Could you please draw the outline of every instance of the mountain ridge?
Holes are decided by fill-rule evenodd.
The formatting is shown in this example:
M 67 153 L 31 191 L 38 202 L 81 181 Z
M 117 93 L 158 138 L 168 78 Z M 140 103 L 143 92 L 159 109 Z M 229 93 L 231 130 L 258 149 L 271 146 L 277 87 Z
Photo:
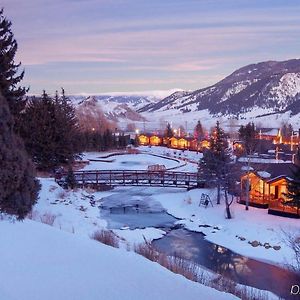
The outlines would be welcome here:
M 172 109 L 178 110 L 183 113 L 199 111 L 206 109 L 213 115 L 217 115 L 228 116 L 232 115 L 237 116 L 240 114 L 248 112 L 256 108 L 259 108 L 274 112 L 284 112 L 289 108 L 293 109 L 292 113 L 296 113 L 300 112 L 300 59 L 293 59 L 284 61 L 269 61 L 252 64 L 239 68 L 223 79 L 215 84 L 208 87 L 199 89 L 192 92 L 176 92 L 156 103 L 149 104 L 139 109 L 138 112 L 149 112 L 162 111 Z

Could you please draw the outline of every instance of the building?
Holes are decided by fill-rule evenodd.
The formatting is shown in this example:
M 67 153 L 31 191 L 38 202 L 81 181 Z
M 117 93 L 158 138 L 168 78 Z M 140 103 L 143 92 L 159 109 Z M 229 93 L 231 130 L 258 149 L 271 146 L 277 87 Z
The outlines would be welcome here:
M 145 145 L 143 146 L 148 145 L 149 145 L 150 141 L 148 136 L 144 134 L 140 134 L 138 137 L 138 141 L 140 145 Z
M 290 163 L 279 163 L 277 164 L 267 164 L 265 170 L 251 171 L 247 174 L 243 174 L 241 177 L 241 193 L 239 202 L 242 204 L 246 204 L 246 196 L 247 182 L 249 179 L 249 205 L 255 207 L 268 209 L 268 213 L 282 216 L 295 217 L 299 217 L 299 212 L 297 208 L 289 205 L 289 200 L 286 195 L 288 181 L 292 180 L 291 178 L 294 165 Z
M 166 146 L 174 149 L 187 150 L 196 151 L 200 151 L 204 149 L 205 148 L 209 148 L 209 141 L 207 140 L 198 141 L 198 140 L 192 137 L 180 137 L 174 136 L 170 138 L 162 136 L 163 135 L 153 134 L 140 134 L 138 137 L 138 141 L 140 145 L 161 146 Z

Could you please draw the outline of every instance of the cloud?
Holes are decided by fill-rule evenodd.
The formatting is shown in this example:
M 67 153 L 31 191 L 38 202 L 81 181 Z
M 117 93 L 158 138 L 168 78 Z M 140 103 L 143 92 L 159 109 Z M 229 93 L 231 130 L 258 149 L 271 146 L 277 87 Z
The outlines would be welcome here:
M 198 88 L 204 82 L 211 82 L 214 74 L 227 74 L 242 65 L 266 59 L 279 59 L 293 56 L 299 53 L 300 7 L 289 0 L 276 2 L 271 5 L 269 1 L 237 1 L 205 0 L 201 1 L 187 0 L 142 1 L 136 0 L 26 0 L 3 0 L 6 11 L 13 21 L 13 29 L 19 44 L 17 60 L 21 60 L 26 69 L 26 82 L 38 87 L 48 82 L 48 86 L 54 86 L 53 76 L 59 81 L 68 83 L 71 87 L 72 77 L 75 86 L 79 79 L 88 87 L 94 88 L 96 83 L 88 79 L 99 78 L 103 89 L 113 88 L 123 88 L 125 84 L 139 87 L 144 84 L 148 90 L 160 83 L 172 88 L 173 83 L 177 86 Z M 108 76 L 113 79 L 103 80 L 103 76 Z M 43 82 L 38 81 L 42 77 Z M 182 84 L 177 84 L 181 80 Z

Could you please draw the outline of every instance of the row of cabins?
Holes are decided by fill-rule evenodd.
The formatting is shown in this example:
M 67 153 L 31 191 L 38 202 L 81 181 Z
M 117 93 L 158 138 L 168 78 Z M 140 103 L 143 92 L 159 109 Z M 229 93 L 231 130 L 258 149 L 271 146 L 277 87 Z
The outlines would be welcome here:
M 153 146 L 165 146 L 176 149 L 186 150 L 199 151 L 203 150 L 203 148 L 208 148 L 209 146 L 209 141 L 205 140 L 199 141 L 196 139 L 192 137 L 171 137 L 169 138 L 164 136 L 158 135 L 154 135 L 140 134 L 138 137 L 139 144 L 144 146 L 148 145 Z
M 268 209 L 269 214 L 299 218 L 299 211 L 297 207 L 289 205 L 289 200 L 286 195 L 287 193 L 287 184 L 291 179 L 294 165 L 290 163 L 279 163 L 277 164 L 268 164 L 265 170 L 257 171 L 252 171 L 247 174 L 244 174 L 241 178 L 241 194 L 239 202 L 242 204 L 246 204 L 246 192 L 247 182 L 249 179 L 249 205 L 255 207 Z
M 260 208 L 267 209 L 269 214 L 298 218 L 300 217 L 300 213 L 297 207 L 294 207 L 288 204 L 288 200 L 286 195 L 287 191 L 287 184 L 292 176 L 293 167 L 293 163 L 269 163 L 267 164 L 252 164 L 256 171 L 252 171 L 237 178 L 240 182 L 240 193 L 239 202 L 242 204 L 246 204 L 246 181 L 249 180 L 249 205 Z M 203 151 L 204 148 L 209 148 L 209 141 L 205 140 L 199 141 L 195 138 L 183 137 L 173 137 L 169 138 L 159 135 L 139 134 L 138 139 L 140 145 L 161 146 L 165 146 L 176 149 L 199 151 Z M 272 144 L 274 147 L 274 135 L 273 138 L 268 139 L 264 137 L 261 140 L 262 144 L 262 148 L 270 149 Z M 238 150 L 244 145 L 238 141 L 234 141 L 233 144 L 233 149 Z M 283 156 L 288 152 L 288 148 L 284 150 L 278 158 L 285 158 Z M 285 146 L 283 142 L 281 146 Z M 270 158 L 269 155 L 265 158 Z M 266 143 L 269 145 L 264 145 Z

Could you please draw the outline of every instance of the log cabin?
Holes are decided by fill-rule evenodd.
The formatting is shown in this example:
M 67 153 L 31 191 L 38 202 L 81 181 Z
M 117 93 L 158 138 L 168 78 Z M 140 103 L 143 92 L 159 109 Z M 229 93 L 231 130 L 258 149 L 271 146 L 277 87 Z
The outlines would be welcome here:
M 138 137 L 138 141 L 140 145 L 145 145 L 143 146 L 148 145 L 149 145 L 149 138 L 148 136 L 144 134 L 140 134 Z
M 283 216 L 299 218 L 299 212 L 297 208 L 288 204 L 289 200 L 286 195 L 287 191 L 287 184 L 291 180 L 294 165 L 290 163 L 279 163 L 277 164 L 268 164 L 265 170 L 256 171 L 252 171 L 247 174 L 242 175 L 241 180 L 241 193 L 239 202 L 242 204 L 246 204 L 246 194 L 247 180 L 249 180 L 249 206 L 268 209 L 268 213 L 271 214 Z

